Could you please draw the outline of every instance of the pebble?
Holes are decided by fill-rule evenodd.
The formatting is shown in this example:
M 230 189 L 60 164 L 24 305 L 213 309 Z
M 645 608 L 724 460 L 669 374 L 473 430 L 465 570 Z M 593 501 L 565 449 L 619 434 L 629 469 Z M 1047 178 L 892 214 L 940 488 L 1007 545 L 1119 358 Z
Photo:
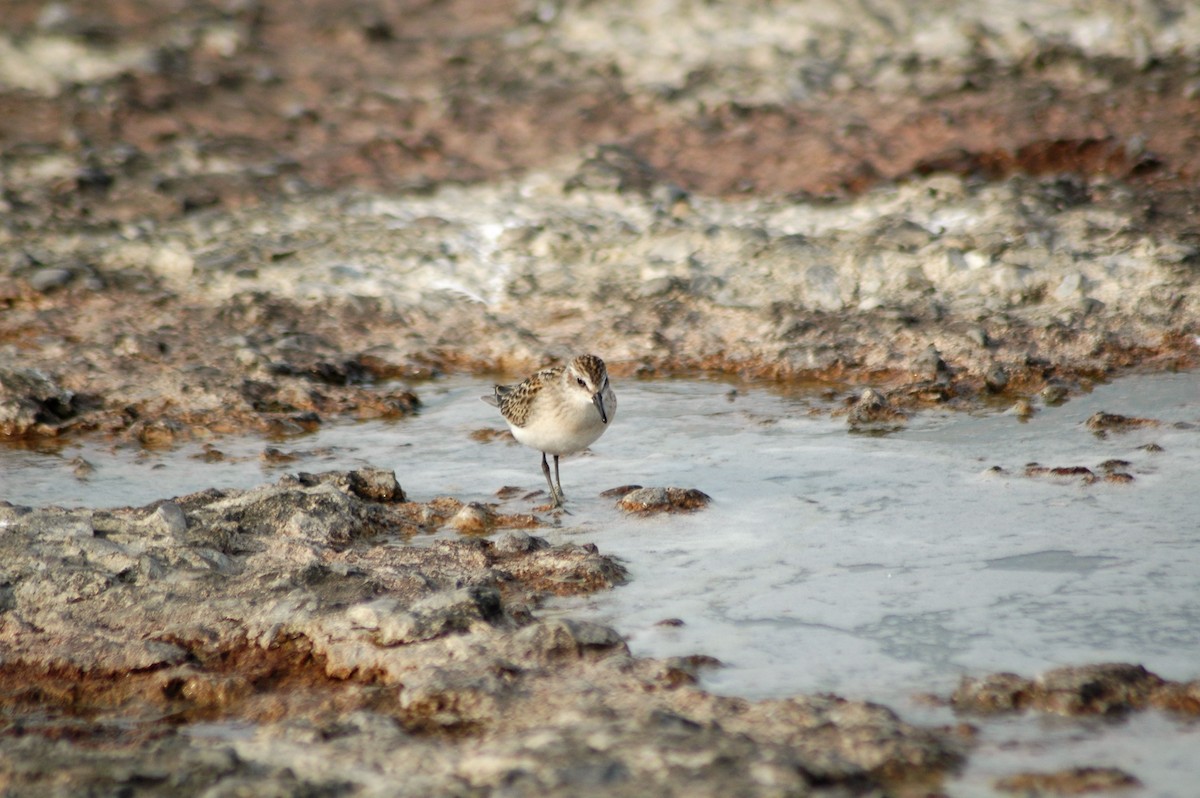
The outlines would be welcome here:
M 989 368 L 985 374 L 985 385 L 990 392 L 997 393 L 1001 393 L 1007 388 L 1009 381 L 1009 377 L 1006 369 L 998 363 Z
M 69 283 L 73 275 L 71 270 L 63 268 L 43 268 L 33 273 L 28 279 L 31 288 L 40 293 L 45 293 L 64 286 Z
M 1090 430 L 1098 432 L 1103 431 L 1124 431 L 1130 429 L 1144 427 L 1159 426 L 1160 422 L 1156 420 L 1143 418 L 1131 417 L 1119 414 L 1108 413 L 1101 411 L 1090 416 L 1085 423 Z
M 881 424 L 888 425 L 904 421 L 906 417 L 904 413 L 893 407 L 886 395 L 869 387 L 864 389 L 851 406 L 847 418 L 848 424 L 852 427 L 872 426 Z
M 95 466 L 81 456 L 77 456 L 68 461 L 72 468 L 72 474 L 79 479 L 84 479 L 95 472 Z
M 490 509 L 479 503 L 474 502 L 463 505 L 449 520 L 447 524 L 462 534 L 487 534 L 494 527 L 495 521 L 494 513 Z
M 1040 395 L 1045 404 L 1052 406 L 1058 405 L 1065 401 L 1068 395 L 1068 390 L 1066 386 L 1057 383 L 1053 383 L 1046 386 L 1041 390 Z
M 929 345 L 913 362 L 912 371 L 913 375 L 919 379 L 934 380 L 942 379 L 948 376 L 949 369 L 937 348 L 933 345 Z
M 630 514 L 647 515 L 668 512 L 690 512 L 707 506 L 711 501 L 711 497 L 699 490 L 674 487 L 650 487 L 636 489 L 623 495 L 616 504 L 619 508 Z
M 520 531 L 510 531 L 501 536 L 495 541 L 493 550 L 499 554 L 517 554 L 544 549 L 549 546 L 547 541 Z
M 365 468 L 348 472 L 346 480 L 347 488 L 355 495 L 365 499 L 381 502 L 402 502 L 406 500 L 406 496 L 393 471 L 388 469 Z
M 1018 417 L 1023 420 L 1027 419 L 1033 416 L 1036 410 L 1029 398 L 1025 397 L 1021 397 L 1015 402 L 1010 411 Z
M 161 503 L 146 521 L 168 534 L 177 537 L 181 536 L 187 532 L 188 524 L 185 513 L 178 504 L 169 501 Z

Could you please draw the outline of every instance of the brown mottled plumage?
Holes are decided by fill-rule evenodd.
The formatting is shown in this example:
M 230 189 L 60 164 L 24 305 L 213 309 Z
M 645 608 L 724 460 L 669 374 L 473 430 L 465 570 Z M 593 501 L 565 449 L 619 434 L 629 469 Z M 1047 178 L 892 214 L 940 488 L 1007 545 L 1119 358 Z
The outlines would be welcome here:
M 616 399 L 609 382 L 604 362 L 594 355 L 586 354 L 575 358 L 565 365 L 544 369 L 533 374 L 517 385 L 496 385 L 492 395 L 481 397 L 485 401 L 498 407 L 518 441 L 542 452 L 542 467 L 552 496 L 552 506 L 560 507 L 564 498 L 558 473 L 560 456 L 581 451 L 601 436 L 615 415 Z M 554 455 L 556 485 L 551 480 L 546 454 Z

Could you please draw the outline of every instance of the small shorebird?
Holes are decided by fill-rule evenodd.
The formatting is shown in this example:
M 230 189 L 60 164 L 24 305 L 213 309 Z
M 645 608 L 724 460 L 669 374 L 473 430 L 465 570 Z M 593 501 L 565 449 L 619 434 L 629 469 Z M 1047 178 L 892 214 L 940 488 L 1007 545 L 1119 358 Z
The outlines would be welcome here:
M 610 384 L 604 362 L 594 355 L 586 354 L 574 358 L 568 364 L 538 371 L 516 385 L 496 385 L 492 394 L 480 398 L 499 408 L 517 441 L 542 452 L 542 468 L 551 494 L 552 508 L 561 507 L 564 499 L 559 473 L 559 456 L 581 451 L 600 437 L 615 416 L 617 401 Z M 551 479 L 546 454 L 554 455 L 554 483 Z

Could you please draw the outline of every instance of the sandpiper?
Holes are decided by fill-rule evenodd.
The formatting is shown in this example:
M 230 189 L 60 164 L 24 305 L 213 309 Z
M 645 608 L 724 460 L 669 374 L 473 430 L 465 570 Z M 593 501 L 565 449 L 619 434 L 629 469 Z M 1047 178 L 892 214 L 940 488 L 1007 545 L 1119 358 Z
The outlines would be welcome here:
M 568 364 L 538 371 L 516 385 L 496 385 L 492 394 L 480 398 L 499 408 L 517 441 L 542 452 L 542 468 L 551 494 L 552 508 L 561 507 L 564 499 L 559 473 L 559 456 L 582 451 L 601 436 L 615 416 L 617 401 L 610 384 L 604 362 L 593 354 L 576 356 Z M 546 454 L 554 455 L 554 481 L 551 480 Z

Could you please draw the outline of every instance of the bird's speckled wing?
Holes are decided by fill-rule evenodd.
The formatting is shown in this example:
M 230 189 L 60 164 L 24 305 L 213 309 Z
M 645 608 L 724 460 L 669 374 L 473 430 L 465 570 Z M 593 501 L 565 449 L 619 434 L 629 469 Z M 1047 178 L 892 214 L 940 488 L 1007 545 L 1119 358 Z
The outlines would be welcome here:
M 488 403 L 498 407 L 506 421 L 517 427 L 525 427 L 533 406 L 533 401 L 539 391 L 546 385 L 552 383 L 564 370 L 562 366 L 544 369 L 533 374 L 517 385 L 496 385 L 492 396 L 481 397 Z

